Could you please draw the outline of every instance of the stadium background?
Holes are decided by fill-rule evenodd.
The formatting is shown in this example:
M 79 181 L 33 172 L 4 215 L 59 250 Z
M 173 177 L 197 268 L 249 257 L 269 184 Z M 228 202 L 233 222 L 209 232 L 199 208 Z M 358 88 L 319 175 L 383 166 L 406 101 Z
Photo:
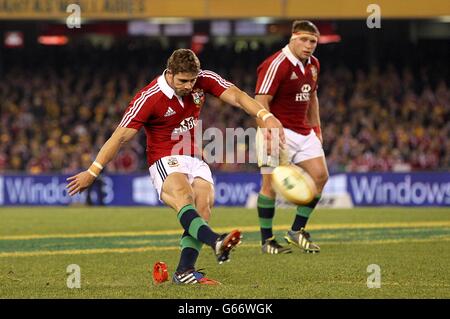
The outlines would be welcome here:
M 381 28 L 369 29 L 366 24 L 368 1 L 220 0 L 165 1 L 87 0 L 78 1 L 0 0 L 0 206 L 0 298 L 183 298 L 215 298 L 228 302 L 233 298 L 449 298 L 450 182 L 450 116 L 449 67 L 450 9 L 448 1 L 380 0 Z M 213 210 L 212 227 L 222 233 L 238 226 L 244 233 L 243 243 L 233 254 L 232 263 L 218 267 L 206 248 L 197 265 L 208 268 L 208 275 L 225 283 L 219 288 L 191 289 L 168 284 L 152 285 L 151 267 L 155 261 L 164 260 L 172 273 L 177 263 L 180 225 L 167 207 L 147 207 L 159 205 L 145 166 L 143 133 L 124 149 L 102 176 L 102 181 L 81 196 L 69 198 L 65 191 L 65 177 L 85 168 L 117 124 L 124 109 L 135 92 L 162 71 L 168 56 L 174 48 L 189 47 L 198 52 L 204 68 L 211 68 L 252 94 L 257 64 L 285 44 L 289 36 L 291 20 L 305 17 L 317 23 L 324 37 L 316 52 L 322 66 L 319 95 L 326 154 L 331 176 L 320 207 L 312 216 L 308 228 L 323 251 L 318 255 L 305 255 L 298 252 L 284 256 L 261 255 L 256 210 L 238 206 L 252 207 L 260 179 L 255 165 L 212 164 L 216 181 L 216 203 L 218 207 Z M 241 112 L 210 97 L 202 115 L 205 127 L 249 127 L 255 124 Z M 280 239 L 292 221 L 293 208 L 277 209 L 274 232 Z M 81 28 L 68 29 L 66 7 L 73 2 L 81 5 Z M 81 289 L 67 289 L 67 266 L 73 264 L 81 266 Z M 381 270 L 381 289 L 369 289 L 368 265 L 379 265 Z M 410 206 L 441 206 L 428 208 Z
M 1 116 L 0 139 L 0 205 L 65 205 L 72 202 L 117 205 L 159 205 L 147 175 L 144 133 L 127 145 L 107 168 L 102 179 L 89 193 L 70 199 L 64 191 L 64 177 L 87 167 L 117 124 L 133 94 L 161 72 L 172 50 L 181 47 L 193 48 L 198 54 L 203 68 L 212 69 L 252 95 L 255 86 L 256 67 L 263 59 L 283 46 L 289 37 L 291 21 L 296 18 L 307 18 L 316 22 L 323 36 L 316 54 L 322 64 L 319 95 L 325 152 L 331 176 L 322 205 L 348 207 L 354 205 L 427 205 L 446 206 L 450 204 L 450 144 L 449 37 L 450 33 L 449 6 L 446 1 L 434 0 L 424 6 L 418 1 L 377 1 L 381 9 L 381 28 L 368 28 L 366 21 L 371 12 L 366 1 L 324 1 L 313 5 L 304 1 L 188 1 L 74 1 L 81 6 L 81 28 L 70 28 L 65 24 L 73 11 L 65 12 L 70 1 L 2 1 L 0 8 L 0 37 L 2 41 L 0 53 L 0 106 Z M 259 182 L 256 164 L 212 163 L 217 183 L 217 205 L 252 205 Z M 242 111 L 228 107 L 216 99 L 209 98 L 202 116 L 203 128 L 252 127 L 256 124 Z M 235 146 L 238 151 L 253 152 L 247 142 Z

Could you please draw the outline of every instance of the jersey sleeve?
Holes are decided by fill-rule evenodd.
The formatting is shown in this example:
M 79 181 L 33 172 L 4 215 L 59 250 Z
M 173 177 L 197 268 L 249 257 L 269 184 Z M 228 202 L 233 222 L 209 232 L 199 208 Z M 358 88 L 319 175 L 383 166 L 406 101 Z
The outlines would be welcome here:
M 258 67 L 257 72 L 257 80 L 255 92 L 255 95 L 269 95 L 274 96 L 278 88 L 284 77 L 284 70 L 281 65 L 285 58 L 284 54 L 280 53 L 272 59 L 267 59 Z
M 219 97 L 222 93 L 233 85 L 232 83 L 224 79 L 216 73 L 208 70 L 200 70 L 197 81 L 199 87 L 203 89 L 205 92 L 213 95 Z
M 148 89 L 149 90 L 142 91 L 135 96 L 129 104 L 128 108 L 125 111 L 121 121 L 119 125 L 120 127 L 133 128 L 139 130 L 148 120 L 152 113 L 153 109 L 154 101 L 154 97 L 159 90 L 158 88 Z

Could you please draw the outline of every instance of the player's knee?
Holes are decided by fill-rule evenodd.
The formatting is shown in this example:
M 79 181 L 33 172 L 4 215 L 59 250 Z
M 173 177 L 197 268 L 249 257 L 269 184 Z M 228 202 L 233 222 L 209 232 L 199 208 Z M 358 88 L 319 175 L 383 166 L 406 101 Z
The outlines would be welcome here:
M 178 188 L 174 188 L 172 191 L 173 196 L 177 199 L 184 200 L 188 200 L 192 202 L 194 198 L 193 195 L 192 189 L 190 189 L 187 187 L 176 187 Z
M 316 185 L 320 193 L 323 189 L 329 178 L 329 175 L 327 171 L 322 171 L 316 178 Z
M 171 191 L 163 191 L 161 198 L 162 198 L 164 202 L 173 208 L 178 211 L 185 206 L 189 204 L 193 204 L 194 202 L 194 198 L 193 194 L 192 189 L 191 189 L 184 187 L 175 187 L 171 189 L 169 190 Z
M 211 217 L 211 208 L 209 204 L 207 203 L 201 203 L 203 204 L 198 204 L 196 208 L 198 213 L 205 221 L 209 221 Z

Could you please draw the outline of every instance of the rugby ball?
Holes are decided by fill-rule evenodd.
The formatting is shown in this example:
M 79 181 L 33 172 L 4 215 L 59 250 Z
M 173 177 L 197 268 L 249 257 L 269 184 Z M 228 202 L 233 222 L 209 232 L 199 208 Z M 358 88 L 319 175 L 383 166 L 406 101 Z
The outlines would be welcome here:
M 275 191 L 290 202 L 299 205 L 305 205 L 312 201 L 317 194 L 317 189 L 313 180 L 309 174 L 300 167 L 290 164 L 292 165 L 285 165 L 276 167 L 272 173 L 272 185 Z

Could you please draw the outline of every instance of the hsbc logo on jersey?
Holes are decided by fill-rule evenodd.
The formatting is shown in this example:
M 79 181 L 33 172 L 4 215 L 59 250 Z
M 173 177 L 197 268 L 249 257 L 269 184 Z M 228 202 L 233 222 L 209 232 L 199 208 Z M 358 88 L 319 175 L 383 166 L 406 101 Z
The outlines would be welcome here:
M 180 134 L 188 131 L 197 126 L 198 122 L 199 121 L 193 118 L 195 117 L 191 117 L 184 119 L 180 124 L 180 126 L 174 129 L 172 133 L 173 134 Z
M 304 84 L 301 88 L 301 93 L 297 93 L 296 96 L 295 101 L 298 102 L 310 101 L 310 96 L 311 86 L 308 84 Z

